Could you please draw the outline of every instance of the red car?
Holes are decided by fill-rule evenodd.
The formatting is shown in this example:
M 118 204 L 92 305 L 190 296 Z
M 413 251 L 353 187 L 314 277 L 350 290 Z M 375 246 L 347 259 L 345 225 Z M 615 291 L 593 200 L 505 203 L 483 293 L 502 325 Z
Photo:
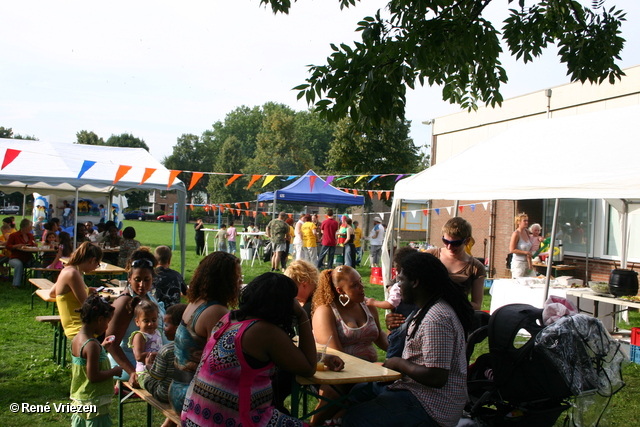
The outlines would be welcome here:
M 170 221 L 174 221 L 174 217 L 177 222 L 178 218 L 179 217 L 172 215 L 174 214 L 164 214 L 166 215 L 161 215 L 156 218 L 159 221 L 163 222 Z

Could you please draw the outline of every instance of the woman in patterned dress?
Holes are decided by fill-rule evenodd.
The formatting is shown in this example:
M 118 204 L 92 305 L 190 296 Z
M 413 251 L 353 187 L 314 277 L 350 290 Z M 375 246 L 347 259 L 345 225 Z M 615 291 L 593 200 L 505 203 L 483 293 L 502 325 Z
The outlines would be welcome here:
M 304 426 L 303 422 L 282 413 L 272 406 L 272 391 L 270 375 L 276 365 L 297 375 L 310 376 L 315 374 L 317 355 L 309 318 L 296 299 L 297 288 L 294 282 L 283 274 L 265 273 L 252 281 L 242 292 L 238 309 L 223 316 L 216 326 L 206 346 L 195 376 L 188 389 L 181 418 L 183 426 L 236 425 L 249 426 Z M 291 339 L 294 335 L 293 323 L 298 324 L 299 336 L 299 346 L 295 345 Z

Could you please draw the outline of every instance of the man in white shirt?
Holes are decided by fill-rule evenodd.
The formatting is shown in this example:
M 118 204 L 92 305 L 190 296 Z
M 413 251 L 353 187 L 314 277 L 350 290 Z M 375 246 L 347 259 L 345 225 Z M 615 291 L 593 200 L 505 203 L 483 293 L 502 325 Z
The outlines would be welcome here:
M 384 240 L 385 228 L 381 223 L 382 221 L 380 217 L 375 217 L 373 221 L 374 221 L 374 225 L 369 235 L 370 245 L 370 254 L 372 265 L 372 267 L 376 267 L 380 266 L 380 259 L 383 241 Z

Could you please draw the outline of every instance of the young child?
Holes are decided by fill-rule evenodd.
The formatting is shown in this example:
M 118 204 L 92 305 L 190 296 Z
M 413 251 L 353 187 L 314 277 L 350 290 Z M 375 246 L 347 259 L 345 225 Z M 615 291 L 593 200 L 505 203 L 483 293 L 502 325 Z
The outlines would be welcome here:
M 53 233 L 49 233 L 47 236 L 47 242 L 55 239 L 55 244 L 58 244 L 58 248 L 57 252 L 46 253 L 43 261 L 43 265 L 46 265 L 46 268 L 59 269 L 65 268 L 61 260 L 60 262 L 60 257 L 68 257 L 71 255 L 73 247 L 70 234 L 66 232 L 60 232 L 58 236 Z M 50 245 L 52 243 L 46 243 Z
M 152 366 L 147 366 L 149 373 L 148 375 L 143 375 L 140 381 L 141 387 L 148 391 L 158 400 L 167 403 L 169 402 L 168 391 L 173 379 L 174 365 L 174 342 L 175 334 L 187 305 L 185 304 L 176 304 L 167 309 L 164 319 L 164 332 L 167 339 L 171 342 L 163 346 L 154 359 Z M 176 425 L 170 419 L 166 419 L 161 427 L 171 427 Z
M 112 368 L 106 352 L 104 346 L 108 347 L 113 337 L 107 337 L 101 345 L 94 337 L 104 334 L 113 315 L 114 309 L 106 300 L 96 294 L 92 294 L 85 300 L 80 309 L 81 319 L 83 324 L 79 332 L 72 341 L 72 365 L 71 398 L 73 406 L 96 405 L 96 412 L 77 412 L 72 415 L 72 426 L 111 425 L 112 423 L 109 413 L 109 408 L 113 394 L 114 381 L 112 377 L 121 375 L 123 369 L 118 366 Z
M 235 255 L 236 249 L 236 241 L 237 231 L 235 227 L 234 226 L 234 221 L 230 221 L 229 228 L 228 226 L 227 232 L 228 248 L 228 252 L 234 255 Z
M 148 360 L 147 356 L 151 355 L 151 362 L 162 346 L 162 337 L 158 328 L 158 323 L 159 307 L 153 302 L 143 298 L 135 307 L 134 315 L 136 324 L 141 330 L 135 331 L 130 335 L 128 344 L 130 348 L 133 348 L 134 356 L 137 362 L 136 367 L 139 382 L 148 373 L 146 364 Z
M 227 225 L 222 223 L 221 227 L 216 236 L 217 245 L 217 249 L 218 251 L 227 252 Z

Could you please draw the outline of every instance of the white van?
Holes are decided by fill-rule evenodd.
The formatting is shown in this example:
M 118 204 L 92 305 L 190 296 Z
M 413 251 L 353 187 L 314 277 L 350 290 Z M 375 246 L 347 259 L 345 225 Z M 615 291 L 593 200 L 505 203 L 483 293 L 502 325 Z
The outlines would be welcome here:
M 9 205 L 7 206 L 0 206 L 0 214 L 5 215 L 18 215 L 20 211 L 20 207 L 18 206 L 13 205 Z

